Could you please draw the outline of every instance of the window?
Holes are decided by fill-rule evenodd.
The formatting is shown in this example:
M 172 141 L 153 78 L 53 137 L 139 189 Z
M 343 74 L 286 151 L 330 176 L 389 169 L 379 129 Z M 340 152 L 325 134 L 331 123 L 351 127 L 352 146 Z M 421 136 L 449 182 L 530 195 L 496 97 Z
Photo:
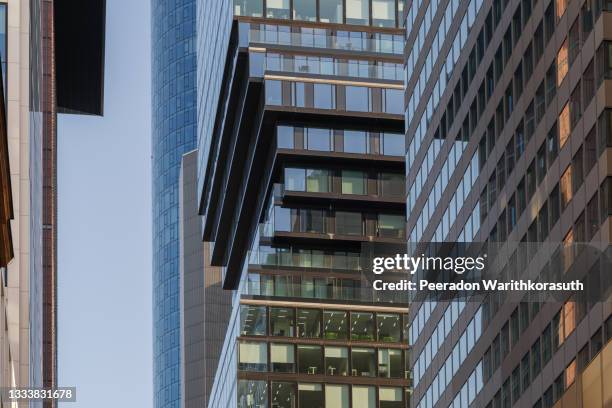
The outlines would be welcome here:
M 348 359 L 348 348 L 344 347 L 325 347 L 325 359 L 326 375 L 332 375 L 347 376 L 349 368 Z
M 362 131 L 356 131 L 344 130 L 344 152 L 348 153 L 352 153 L 365 154 L 367 151 L 367 139 L 368 141 L 367 133 Z
M 582 112 L 581 103 L 581 85 L 579 81 L 572 93 L 570 97 L 570 123 L 572 131 L 576 126 L 581 117 Z
M 376 367 L 375 350 L 372 348 L 352 348 L 351 353 L 351 375 L 354 376 L 372 377 L 376 376 Z
M 566 10 L 568 2 L 568 0 L 555 0 L 555 5 L 557 21 L 563 16 Z
M 565 387 L 566 389 L 570 387 L 574 382 L 576 377 L 576 360 L 574 359 L 567 367 L 565 371 L 565 378 L 566 382 Z
M 294 408 L 296 403 L 296 396 L 295 385 L 294 383 L 280 382 L 271 382 L 271 390 L 272 406 L 276 408 Z M 248 408 L 241 406 L 239 400 L 239 408 Z M 266 405 L 262 405 L 265 407 Z
M 405 136 L 402 134 L 387 133 L 383 133 L 381 136 L 383 140 L 383 155 L 399 156 L 403 156 L 405 153 Z
M 531 375 L 533 379 L 540 373 L 541 369 L 541 356 L 540 343 L 540 339 L 537 339 L 535 343 L 531 346 Z
M 238 408 L 251 408 L 257 406 L 264 407 L 268 406 L 268 402 L 267 381 L 238 380 L 237 391 L 237 396 Z
M 379 173 L 379 190 L 378 194 L 381 196 L 390 197 L 396 197 L 401 198 L 405 196 L 405 179 L 404 175 L 391 173 Z
M 368 112 L 369 108 L 369 90 L 367 87 L 349 86 L 345 86 L 346 94 L 346 110 L 351 111 Z
M 306 145 L 308 150 L 323 151 L 331 151 L 331 142 L 330 133 L 329 129 L 308 128 L 306 131 L 307 141 Z
M 267 18 L 288 19 L 290 18 L 289 5 L 289 0 L 267 0 L 267 10 L 266 16 Z
M 324 1 L 320 1 L 319 4 L 320 21 L 327 23 L 342 23 L 343 13 L 343 0 L 326 0 Z
M 306 169 L 306 191 L 311 192 L 316 192 L 323 193 L 331 191 L 329 183 L 329 174 L 328 170 L 318 169 Z
M 556 63 L 557 61 L 557 86 L 560 86 L 564 79 L 567 74 L 569 68 L 568 53 L 568 43 L 567 39 L 566 39 L 559 50 L 557 54 Z
M 266 104 L 271 105 L 282 105 L 282 100 L 281 81 L 271 80 L 265 80 L 265 90 Z
M 263 342 L 239 342 L 239 365 L 238 369 L 242 371 L 251 371 L 262 372 L 267 371 L 267 343 Z
M 316 21 L 316 0 L 293 0 L 293 19 L 298 20 L 312 21 Z
M 266 326 L 267 314 L 265 306 L 258 306 L 240 305 L 240 336 L 262 336 L 266 335 Z
M 405 220 L 403 215 L 378 214 L 378 237 L 400 238 L 404 237 Z
M 573 196 L 572 183 L 572 169 L 569 165 L 563 174 L 560 180 L 560 182 L 561 206 L 562 210 L 566 208 Z
M 240 16 L 263 17 L 263 0 L 234 0 L 234 14 Z M 4 53 L 1 54 L 4 55 Z
M 570 118 L 569 109 L 569 105 L 567 103 L 559 115 L 559 147 L 562 148 L 565 144 L 570 136 L 571 130 Z
M 322 84 L 314 83 L 314 107 L 321 109 L 335 109 L 335 86 L 327 84 Z
M 380 408 L 404 408 L 403 402 L 402 395 L 402 388 L 388 387 L 380 387 L 379 392 Z
M 299 373 L 314 375 L 323 374 L 322 364 L 323 362 L 323 354 L 321 346 L 311 345 L 299 345 L 297 345 L 298 369 Z
M 372 25 L 380 27 L 395 27 L 395 0 L 372 0 Z
M 353 312 L 355 313 L 351 313 L 351 340 L 374 340 L 374 317 L 373 313 Z
M 365 25 L 369 25 L 369 0 L 346 0 L 346 24 Z
M 273 372 L 290 373 L 295 372 L 295 364 L 294 345 L 290 344 L 282 344 L 270 343 L 270 355 L 271 371 Z
M 369 386 L 362 386 L 352 385 L 352 392 L 353 408 L 376 408 L 376 391 L 375 387 Z
M 349 388 L 347 385 L 325 384 L 325 406 L 328 407 L 349 408 Z
M 293 127 L 285 126 L 277 126 L 277 147 L 279 148 L 294 149 L 294 131 Z
M 324 338 L 330 340 L 336 340 L 347 339 L 348 335 L 348 321 L 347 312 L 341 311 L 324 311 L 323 323 L 324 329 Z
M 321 384 L 307 383 L 298 383 L 298 406 L 303 407 L 324 407 L 324 402 L 322 386 Z
M 303 338 L 319 338 L 321 334 L 321 311 L 316 309 L 298 309 L 297 314 L 297 329 L 298 337 Z
M 363 219 L 361 213 L 357 212 L 336 211 L 335 216 L 336 233 L 342 235 L 354 235 L 359 236 L 363 235 Z
M 342 194 L 351 194 L 362 195 L 366 194 L 366 188 L 365 175 L 363 172 L 359 171 L 342 170 L 342 179 L 341 183 L 342 189 Z
M 402 361 L 402 354 L 401 350 L 397 349 L 378 349 L 378 373 L 379 377 L 390 378 L 404 378 L 403 372 Z
M 285 168 L 285 189 L 291 191 L 305 191 L 306 186 L 305 185 L 305 170 L 297 168 Z
M 599 84 L 605 79 L 612 79 L 612 42 L 608 41 L 604 41 L 600 47 L 597 51 L 597 79 Z
M 580 18 L 578 17 L 571 26 L 569 34 L 569 65 L 571 66 L 577 57 L 581 47 L 580 40 L 580 33 L 579 22 Z
M 583 174 L 583 149 L 584 148 L 580 147 L 574 156 L 572 160 L 572 188 L 574 195 L 583 183 L 584 179 Z
M 378 333 L 378 337 L 379 341 L 386 342 L 400 342 L 401 330 L 400 316 L 395 314 L 385 314 L 379 313 L 377 315 Z
M 295 323 L 294 315 L 294 309 L 286 308 L 281 308 L 272 307 L 270 310 L 270 334 L 273 336 L 283 336 L 294 337 L 294 321 Z

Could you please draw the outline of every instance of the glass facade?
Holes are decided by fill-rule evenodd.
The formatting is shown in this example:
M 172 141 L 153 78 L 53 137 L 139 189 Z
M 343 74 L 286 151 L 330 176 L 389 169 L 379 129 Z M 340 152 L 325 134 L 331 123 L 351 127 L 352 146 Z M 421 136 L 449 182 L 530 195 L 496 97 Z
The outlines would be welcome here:
M 196 144 L 196 2 L 192 0 L 154 0 L 151 5 L 152 15 L 152 121 L 153 239 L 153 261 L 154 407 L 178 408 L 180 404 L 180 364 L 179 271 L 178 181 L 182 155 L 194 149 Z

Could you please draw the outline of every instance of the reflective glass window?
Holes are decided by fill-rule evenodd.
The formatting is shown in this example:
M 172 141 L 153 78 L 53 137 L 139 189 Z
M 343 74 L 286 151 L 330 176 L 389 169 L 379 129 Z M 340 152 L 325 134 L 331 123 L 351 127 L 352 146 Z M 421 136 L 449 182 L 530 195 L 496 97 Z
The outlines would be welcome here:
M 293 19 L 298 20 L 312 21 L 316 21 L 316 0 L 293 0 Z
M 365 25 L 369 25 L 369 0 L 346 0 L 346 24 Z
M 234 0 L 234 14 L 240 16 L 263 17 L 263 0 Z
M 395 27 L 395 0 L 372 0 L 372 23 L 374 26 L 385 27 Z
M 327 23 L 342 23 L 343 13 L 343 5 L 342 0 L 325 0 L 319 2 L 320 21 Z
M 289 7 L 290 0 L 267 0 L 266 3 L 266 18 L 288 19 L 290 18 Z

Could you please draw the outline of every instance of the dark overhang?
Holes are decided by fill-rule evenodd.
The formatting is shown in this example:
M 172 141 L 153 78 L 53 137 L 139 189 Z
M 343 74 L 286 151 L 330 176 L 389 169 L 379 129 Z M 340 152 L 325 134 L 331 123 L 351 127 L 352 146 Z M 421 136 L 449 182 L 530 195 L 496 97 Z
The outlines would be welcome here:
M 0 267 L 6 267 L 8 263 L 14 256 L 13 249 L 10 221 L 13 217 L 12 192 L 10 175 L 6 117 L 6 112 L 2 77 L 0 72 Z
M 103 115 L 104 89 L 105 26 L 105 16 L 106 0 L 54 0 L 55 51 L 57 103 L 58 112 L 97 115 Z

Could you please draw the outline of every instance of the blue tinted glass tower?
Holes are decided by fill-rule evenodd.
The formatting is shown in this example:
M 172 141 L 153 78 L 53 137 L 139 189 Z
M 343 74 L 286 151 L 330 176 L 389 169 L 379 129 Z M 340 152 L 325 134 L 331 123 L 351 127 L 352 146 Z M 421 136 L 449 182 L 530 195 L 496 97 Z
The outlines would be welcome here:
M 152 108 L 153 254 L 154 403 L 156 408 L 178 408 L 180 404 L 180 352 L 179 283 L 178 186 L 181 158 L 184 153 L 194 149 L 196 145 L 196 57 L 195 48 L 196 4 L 194 0 L 152 0 Z

